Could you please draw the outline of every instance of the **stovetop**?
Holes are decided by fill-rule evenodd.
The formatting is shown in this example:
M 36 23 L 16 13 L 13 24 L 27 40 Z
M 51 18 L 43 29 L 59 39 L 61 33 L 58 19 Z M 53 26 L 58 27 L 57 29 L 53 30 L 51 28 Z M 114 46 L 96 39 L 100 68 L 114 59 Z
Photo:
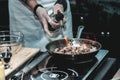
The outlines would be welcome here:
M 109 51 L 110 50 L 101 49 L 94 58 L 88 61 L 84 62 L 78 62 L 70 61 L 66 61 L 63 59 L 60 60 L 55 58 L 51 56 L 46 52 L 43 53 L 32 61 L 32 62 L 23 68 L 20 72 L 23 72 L 25 74 L 29 73 L 36 65 L 39 66 L 38 69 L 38 73 L 33 75 L 34 74 L 30 75 L 30 79 L 28 80 L 88 80 L 88 77 L 90 77 L 96 69 L 102 62 L 107 55 Z
M 55 57 L 50 56 L 46 56 L 46 57 L 40 65 L 39 63 L 39 69 L 37 70 L 39 70 L 38 74 L 34 75 L 31 75 L 31 80 L 86 80 L 92 73 L 102 61 L 108 53 L 110 51 L 101 49 L 94 58 L 88 61 L 84 62 L 78 62 L 70 61 L 66 61 L 63 59 L 60 60 L 55 58 Z M 44 53 L 43 55 L 47 54 L 48 53 Z

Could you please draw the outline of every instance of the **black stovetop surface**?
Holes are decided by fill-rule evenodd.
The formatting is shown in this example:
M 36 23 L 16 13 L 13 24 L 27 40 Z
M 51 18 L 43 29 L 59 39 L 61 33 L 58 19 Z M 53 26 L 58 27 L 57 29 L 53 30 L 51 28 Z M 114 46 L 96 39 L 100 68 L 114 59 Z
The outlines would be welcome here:
M 46 58 L 40 62 L 39 67 L 38 71 L 39 70 L 38 74 L 34 75 L 31 75 L 31 80 L 86 80 L 94 71 L 100 64 L 106 56 L 107 55 L 109 51 L 107 50 L 101 49 L 97 54 L 95 57 L 95 58 L 85 62 L 79 62 L 78 60 L 78 62 L 63 60 L 65 59 L 58 59 L 48 55 L 49 56 L 43 56 Z M 42 55 L 42 56 L 47 54 L 49 53 L 45 53 L 43 54 Z

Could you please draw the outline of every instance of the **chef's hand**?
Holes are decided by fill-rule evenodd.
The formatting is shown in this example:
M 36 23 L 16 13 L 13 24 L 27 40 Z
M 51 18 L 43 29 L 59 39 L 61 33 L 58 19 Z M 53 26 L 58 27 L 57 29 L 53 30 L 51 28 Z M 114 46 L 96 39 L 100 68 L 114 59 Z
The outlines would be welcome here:
M 52 36 L 52 34 L 49 30 L 48 27 L 48 23 L 54 28 L 56 29 L 56 26 L 59 26 L 61 24 L 57 23 L 50 18 L 48 14 L 46 9 L 42 7 L 38 7 L 36 11 L 36 13 L 38 17 L 41 22 L 46 33 L 50 36 Z
M 64 16 L 64 12 L 64 10 L 63 5 L 62 5 L 58 3 L 54 5 L 53 8 L 53 14 L 56 15 L 60 12 L 61 13 L 63 14 L 63 15 Z M 67 22 L 66 21 L 65 17 L 64 17 L 63 17 L 63 19 L 59 21 L 57 20 L 54 21 L 58 23 L 59 23 L 59 27 L 65 26 L 63 25 Z

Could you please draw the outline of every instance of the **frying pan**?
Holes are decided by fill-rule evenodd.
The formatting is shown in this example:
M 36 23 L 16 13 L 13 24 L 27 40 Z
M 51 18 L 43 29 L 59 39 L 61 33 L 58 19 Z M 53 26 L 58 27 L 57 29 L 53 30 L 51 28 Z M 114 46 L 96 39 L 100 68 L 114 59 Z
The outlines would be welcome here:
M 46 45 L 46 49 L 51 56 L 52 54 L 52 56 L 57 58 L 69 60 L 72 60 L 77 61 L 75 60 L 83 61 L 87 61 L 93 59 L 97 53 L 101 48 L 102 46 L 99 42 L 92 40 L 88 39 L 80 38 L 82 31 L 84 28 L 84 26 L 79 26 L 78 29 L 77 37 L 75 38 L 68 39 L 68 41 L 70 41 L 71 42 L 72 40 L 72 44 L 79 45 L 83 43 L 87 45 L 90 45 L 96 47 L 96 50 L 91 52 L 87 52 L 83 54 L 79 53 L 80 54 L 73 54 L 75 55 L 71 54 L 67 54 L 63 53 L 62 54 L 58 52 L 54 52 L 55 49 L 58 48 L 67 46 L 66 41 L 65 39 L 63 39 L 52 41 Z
M 97 48 L 96 49 L 96 50 L 92 52 L 91 50 L 91 52 L 87 52 L 83 54 L 79 53 L 80 54 L 73 54 L 75 55 L 71 54 L 67 54 L 63 53 L 62 54 L 58 52 L 54 52 L 55 49 L 60 47 L 64 47 L 67 46 L 65 39 L 62 39 L 54 41 L 51 42 L 46 45 L 46 48 L 49 54 L 54 57 L 67 60 L 72 60 L 77 61 L 75 60 L 79 61 L 77 60 L 82 61 L 87 61 L 93 59 L 97 53 L 101 48 L 101 44 L 98 42 L 93 40 L 81 38 L 80 39 L 76 38 L 72 38 L 67 40 L 70 41 L 77 40 L 75 41 L 79 43 L 77 44 L 82 43 L 83 43 L 87 45 L 91 45 Z

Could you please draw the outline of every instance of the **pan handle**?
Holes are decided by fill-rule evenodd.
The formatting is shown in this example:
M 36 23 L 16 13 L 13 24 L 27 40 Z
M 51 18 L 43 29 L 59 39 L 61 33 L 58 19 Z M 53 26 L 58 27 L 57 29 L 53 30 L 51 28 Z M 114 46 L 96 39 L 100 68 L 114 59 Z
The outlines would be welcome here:
M 78 29 L 77 33 L 76 38 L 79 38 L 77 39 L 81 38 L 81 34 L 84 28 L 84 26 L 83 25 L 79 25 L 78 28 Z
M 70 42 L 72 43 L 72 46 L 80 46 L 80 44 L 79 40 L 76 40 L 76 38 L 79 39 L 80 39 L 82 31 L 84 28 L 83 24 L 82 26 L 81 24 L 79 27 L 78 25 L 77 37 L 72 40 L 74 41 Z

